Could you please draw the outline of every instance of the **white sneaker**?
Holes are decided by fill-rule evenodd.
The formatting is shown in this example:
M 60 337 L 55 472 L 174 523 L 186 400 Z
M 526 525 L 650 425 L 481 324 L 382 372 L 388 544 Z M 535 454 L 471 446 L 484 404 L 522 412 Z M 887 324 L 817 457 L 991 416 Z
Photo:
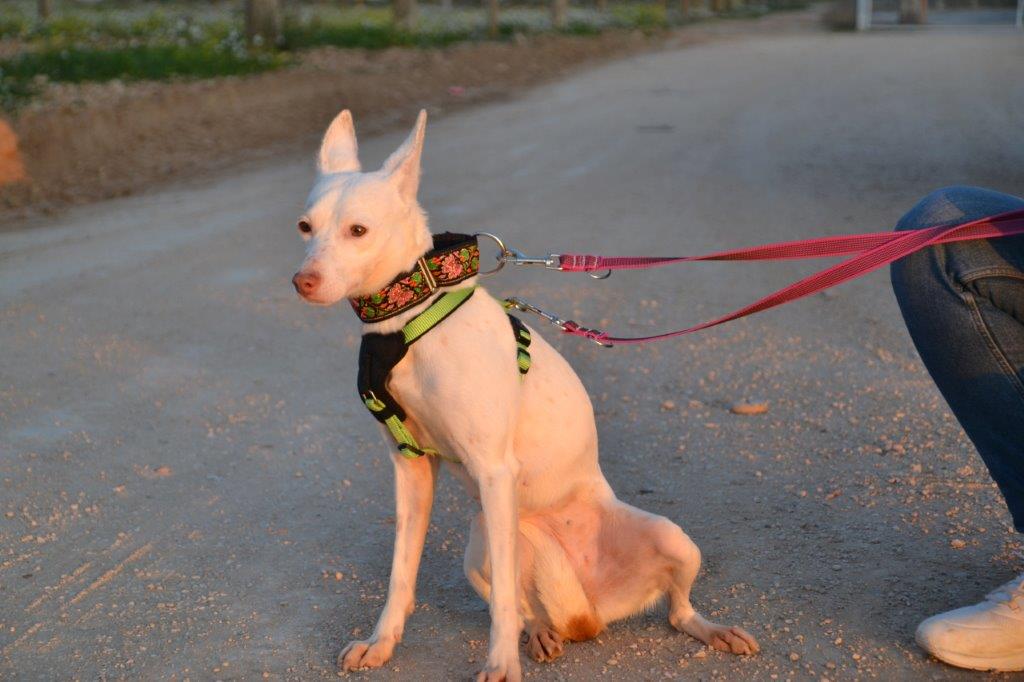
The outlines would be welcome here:
M 1015 671 L 1024 670 L 1024 573 L 1020 576 L 990 593 L 983 602 L 937 615 L 922 622 L 916 630 L 916 640 L 920 646 L 933 656 L 949 664 L 959 667 L 978 670 Z

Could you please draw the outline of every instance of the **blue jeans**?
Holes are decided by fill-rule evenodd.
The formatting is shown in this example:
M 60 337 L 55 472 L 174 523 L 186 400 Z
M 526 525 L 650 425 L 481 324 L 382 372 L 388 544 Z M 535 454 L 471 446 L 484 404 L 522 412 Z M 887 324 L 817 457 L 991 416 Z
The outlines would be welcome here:
M 918 252 L 891 265 L 892 284 L 911 337 L 929 373 L 982 458 L 1005 498 L 1017 532 L 1024 532 L 1024 235 L 935 246 Z M 952 187 L 931 193 L 900 220 L 897 231 L 942 224 L 954 224 L 1024 207 L 1024 199 L 980 188 Z

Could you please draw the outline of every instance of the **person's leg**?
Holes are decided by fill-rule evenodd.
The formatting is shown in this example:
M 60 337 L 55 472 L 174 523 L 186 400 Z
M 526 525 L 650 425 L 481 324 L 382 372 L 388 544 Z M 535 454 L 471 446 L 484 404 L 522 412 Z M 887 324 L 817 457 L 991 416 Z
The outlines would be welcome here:
M 975 446 L 1003 493 L 1018 531 L 1024 532 L 1024 236 L 972 241 L 930 247 L 892 264 L 892 285 L 912 338 L 925 365 L 952 410 Z M 977 188 L 955 187 L 937 191 L 920 202 L 896 225 L 898 230 L 957 223 L 1024 207 L 1024 199 Z
M 1001 489 L 1017 530 L 1024 533 L 1024 236 L 933 246 L 894 263 L 891 272 L 893 287 L 913 341 L 928 371 Z M 941 659 L 966 667 L 1024 669 L 1024 610 L 1018 614 L 1014 597 L 1019 597 L 1024 605 L 1024 588 L 1020 579 L 993 594 L 993 600 L 935 617 L 923 622 L 917 633 L 920 644 Z M 901 230 L 963 222 L 1024 207 L 1024 199 L 978 188 L 952 187 L 930 194 L 901 219 L 896 229 Z

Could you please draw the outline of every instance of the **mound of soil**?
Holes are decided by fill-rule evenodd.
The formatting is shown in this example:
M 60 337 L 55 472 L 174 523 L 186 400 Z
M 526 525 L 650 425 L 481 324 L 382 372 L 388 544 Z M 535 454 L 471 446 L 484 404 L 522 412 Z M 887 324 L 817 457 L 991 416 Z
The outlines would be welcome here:
M 8 209 L 30 206 L 50 208 L 128 194 L 156 181 L 185 176 L 260 150 L 264 151 L 320 133 L 340 108 L 351 108 L 367 133 L 404 121 L 422 106 L 437 110 L 502 95 L 510 90 L 542 80 L 580 63 L 648 46 L 660 40 L 637 33 L 613 32 L 596 37 L 540 36 L 504 43 L 463 44 L 444 49 L 392 49 L 381 51 L 322 49 L 306 54 L 297 66 L 254 76 L 164 83 L 53 85 L 41 102 L 24 110 L 12 121 L 30 180 L 1 190 L 0 200 Z
M 12 121 L 28 179 L 0 187 L 0 223 L 11 223 L 30 214 L 132 193 L 158 182 L 188 177 L 247 158 L 271 155 L 295 144 L 310 144 L 340 109 L 351 108 L 360 122 L 360 133 L 370 133 L 407 122 L 423 106 L 435 113 L 507 94 L 559 75 L 582 64 L 669 45 L 676 47 L 738 33 L 788 27 L 807 19 L 799 14 L 774 15 L 758 20 L 707 23 L 648 36 L 638 31 L 609 31 L 596 36 L 539 35 L 502 42 L 467 43 L 440 49 L 397 48 L 380 51 L 325 48 L 305 53 L 297 65 L 258 75 L 197 81 L 50 85 L 42 98 L 25 108 Z

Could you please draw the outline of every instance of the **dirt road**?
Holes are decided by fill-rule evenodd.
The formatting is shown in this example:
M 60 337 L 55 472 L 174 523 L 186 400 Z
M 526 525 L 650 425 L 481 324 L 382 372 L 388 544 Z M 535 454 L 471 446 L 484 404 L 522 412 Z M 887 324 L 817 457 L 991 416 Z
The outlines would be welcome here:
M 7 678 L 312 679 L 334 677 L 334 655 L 352 635 L 369 631 L 383 600 L 393 528 L 389 467 L 374 426 L 353 395 L 358 327 L 348 309 L 316 309 L 300 304 L 287 282 L 303 252 L 292 224 L 310 182 L 312 148 L 289 157 L 147 195 L 98 205 L 0 236 L 0 676 Z M 605 471 L 622 498 L 677 520 L 704 549 L 705 568 L 694 595 L 699 608 L 719 620 L 742 624 L 760 638 L 764 653 L 748 660 L 709 652 L 669 628 L 662 609 L 618 625 L 550 665 L 524 664 L 533 679 L 754 679 L 957 678 L 961 674 L 923 658 L 910 637 L 919 618 L 980 595 L 1022 569 L 998 494 L 915 357 L 882 273 L 831 293 L 676 343 L 608 351 L 573 339 L 559 342 L 595 397 Z M 423 199 L 436 229 L 495 231 L 528 252 L 692 253 L 771 240 L 886 228 L 921 195 L 944 184 L 968 183 L 1024 192 L 1024 92 L 1019 75 L 1024 43 L 1013 32 L 807 34 L 725 42 L 627 59 L 534 91 L 523 98 L 434 120 L 428 128 Z M 711 317 L 810 270 L 812 263 L 769 266 L 705 264 L 646 274 L 618 274 L 605 282 L 541 271 L 503 276 L 488 283 L 494 293 L 515 293 L 578 320 L 620 332 L 650 332 Z M 364 679 L 465 679 L 484 659 L 488 616 L 460 573 L 470 505 L 447 478 L 438 501 L 420 581 L 419 606 L 393 663 Z M 361 140 L 365 166 L 379 163 L 401 138 L 395 134 Z M 764 416 L 733 416 L 728 404 L 747 395 L 771 401 Z

